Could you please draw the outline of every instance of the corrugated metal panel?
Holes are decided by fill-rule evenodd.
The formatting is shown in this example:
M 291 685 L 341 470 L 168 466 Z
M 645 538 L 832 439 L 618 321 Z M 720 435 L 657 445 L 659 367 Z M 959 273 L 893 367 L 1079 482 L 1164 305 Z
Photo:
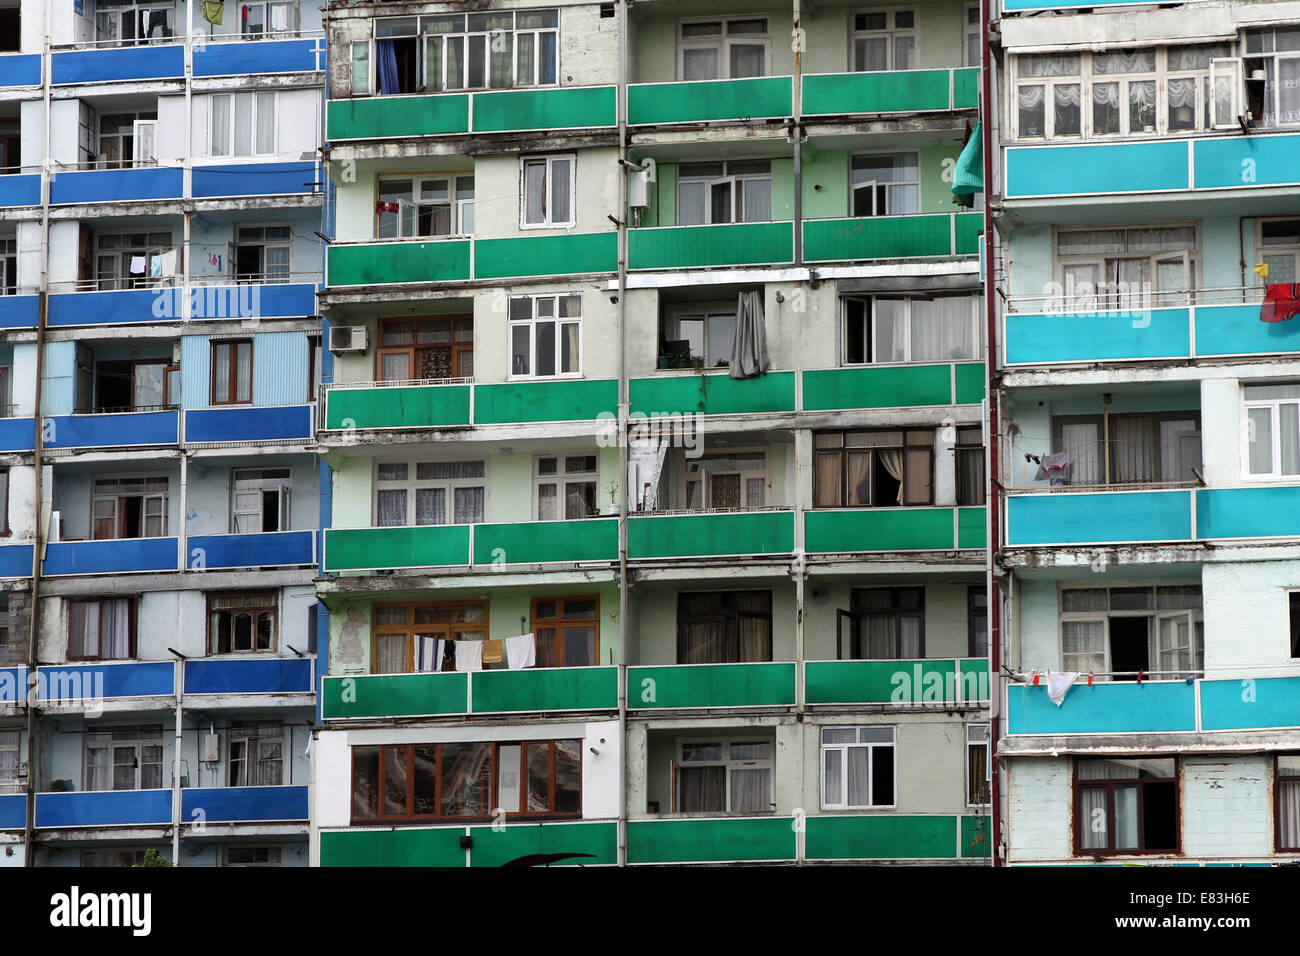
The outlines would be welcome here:
M 46 342 L 43 372 L 44 378 L 42 400 L 44 414 L 55 415 L 71 414 L 74 409 L 75 367 L 75 354 L 77 342 L 72 341 Z
M 302 332 L 274 332 L 254 334 L 253 379 L 253 404 L 261 406 L 304 404 L 307 400 L 309 355 L 307 335 Z
M 211 358 L 209 337 L 200 335 L 181 336 L 181 404 L 184 409 L 208 408 L 210 404 L 210 368 Z

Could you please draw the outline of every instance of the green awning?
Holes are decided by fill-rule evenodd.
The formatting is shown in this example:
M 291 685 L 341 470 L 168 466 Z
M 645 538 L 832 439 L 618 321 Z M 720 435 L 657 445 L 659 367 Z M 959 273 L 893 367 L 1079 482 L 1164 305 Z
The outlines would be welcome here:
M 971 195 L 984 191 L 983 177 L 981 124 L 977 123 L 957 161 L 953 177 L 952 194 L 960 196 Z

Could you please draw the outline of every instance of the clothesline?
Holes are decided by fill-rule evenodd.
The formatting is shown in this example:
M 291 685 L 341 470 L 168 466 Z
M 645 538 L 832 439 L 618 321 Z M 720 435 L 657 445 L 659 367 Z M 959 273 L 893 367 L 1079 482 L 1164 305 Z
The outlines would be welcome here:
M 480 671 L 484 663 L 497 663 L 505 660 L 509 669 L 521 669 L 536 666 L 536 641 L 532 632 L 504 639 L 449 639 L 415 636 L 414 663 L 416 672 L 438 672 L 447 663 L 453 663 L 457 671 Z

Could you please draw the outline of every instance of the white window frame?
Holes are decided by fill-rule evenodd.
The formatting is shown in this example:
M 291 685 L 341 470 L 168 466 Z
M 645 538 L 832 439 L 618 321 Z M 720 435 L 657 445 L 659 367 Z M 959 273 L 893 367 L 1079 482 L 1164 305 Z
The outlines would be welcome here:
M 678 739 L 675 754 L 678 773 L 685 767 L 721 766 L 726 768 L 725 777 L 724 809 L 720 811 L 678 811 L 692 814 L 754 816 L 775 812 L 775 764 L 776 744 L 772 738 L 759 737 L 705 736 Z M 732 771 L 740 769 L 754 770 L 763 769 L 768 770 L 769 788 L 769 809 L 755 813 L 743 813 L 732 809 Z M 684 747 L 689 744 L 720 744 L 722 756 L 720 760 L 696 760 L 688 762 L 683 760 Z M 762 760 L 731 759 L 730 749 L 733 744 L 746 745 L 760 743 L 769 745 L 771 756 Z M 678 784 L 674 780 L 673 802 L 679 802 Z
M 162 538 L 168 537 L 168 500 L 170 489 L 169 479 L 164 475 L 93 475 L 91 485 L 91 505 L 87 540 L 129 540 L 117 537 L 119 521 L 118 499 L 125 497 L 142 497 L 141 512 L 142 530 L 147 529 L 147 520 L 160 516 L 160 533 L 156 535 L 138 535 L 131 539 Z M 114 494 L 98 493 L 97 488 L 98 482 L 116 482 L 119 486 L 124 482 L 144 482 L 163 480 L 168 488 L 164 491 L 142 490 L 138 493 L 124 493 L 120 490 Z M 112 516 L 114 523 L 114 537 L 100 539 L 93 537 L 96 518 L 96 504 L 101 501 L 112 502 Z M 147 510 L 151 504 L 157 506 L 152 514 Z M 106 513 L 98 517 L 111 517 Z
M 250 281 L 262 284 L 282 283 L 291 281 L 293 274 L 293 224 L 289 222 L 256 223 L 236 224 L 233 231 L 234 238 L 228 251 L 227 264 L 231 280 L 239 280 L 239 274 L 236 267 L 235 254 L 239 246 L 260 246 L 262 250 L 262 271 L 256 279 L 244 279 L 245 283 Z M 268 272 L 267 249 L 288 249 L 287 271 Z M 273 228 L 289 229 L 288 238 L 267 238 L 267 231 Z M 261 239 L 243 238 L 241 232 L 247 229 L 261 230 Z
M 679 226 L 682 218 L 682 185 L 687 184 L 701 184 L 704 188 L 703 222 L 694 225 L 729 224 L 748 222 L 771 222 L 773 178 L 770 163 L 767 172 L 746 172 L 732 173 L 731 168 L 734 163 L 748 163 L 752 160 L 732 161 L 716 161 L 724 170 L 719 176 L 681 175 L 679 165 L 678 196 L 676 213 Z M 767 183 L 769 200 L 769 218 L 765 220 L 748 220 L 743 218 L 744 202 L 742 194 L 750 182 L 755 183 Z M 716 222 L 712 219 L 713 212 L 712 195 L 714 188 L 725 184 L 729 186 L 730 217 Z
M 825 724 L 818 727 L 819 743 L 819 792 L 821 808 L 829 810 L 872 809 L 896 809 L 898 805 L 898 751 L 897 728 L 893 725 L 863 724 Z M 887 804 L 848 804 L 848 750 L 853 749 L 871 749 L 888 747 L 892 754 L 892 801 Z M 841 752 L 841 793 L 832 801 L 826 789 L 826 753 L 833 750 Z M 824 743 L 822 737 L 824 731 L 854 729 L 859 739 L 852 743 Z M 890 731 L 890 741 L 861 741 L 863 730 L 880 731 Z M 868 753 L 868 769 L 867 795 L 870 800 L 874 786 L 874 754 Z
M 1267 258 L 1287 255 L 1291 257 L 1294 281 L 1300 282 L 1300 242 L 1286 243 L 1266 244 L 1263 235 L 1264 222 L 1293 222 L 1297 224 L 1297 231 L 1300 232 L 1300 216 L 1286 216 L 1255 220 L 1254 233 L 1255 255 L 1253 262 L 1264 263 Z M 1248 274 L 1253 276 L 1259 288 L 1259 294 L 1263 295 L 1263 286 L 1280 281 L 1272 272 L 1267 278 L 1261 278 L 1252 273 Z
M 22 730 L 17 728 L 5 728 L 0 730 L 0 758 L 7 754 L 12 754 L 13 769 L 11 774 L 3 769 L 4 760 L 0 759 L 0 793 L 15 793 L 20 791 L 19 776 L 22 765 Z
M 595 450 L 577 450 L 570 452 L 557 452 L 534 456 L 533 473 L 533 520 L 575 520 L 599 515 L 601 492 L 599 477 L 599 459 Z M 567 515 L 568 489 L 569 484 L 589 484 L 595 485 L 594 512 L 590 515 L 582 515 L 571 518 Z M 543 518 L 541 512 L 541 488 L 553 485 L 556 491 L 556 502 L 561 514 Z M 569 458 L 589 458 L 593 458 L 594 468 L 568 471 Z M 543 475 L 541 468 L 543 460 L 553 460 L 557 471 Z
M 16 238 L 0 239 L 0 296 L 18 293 L 17 245 Z
M 285 725 L 280 721 L 256 720 L 237 720 L 232 722 L 228 731 L 227 748 L 227 786 L 232 787 L 282 786 L 286 784 L 287 766 L 290 756 Z M 279 779 L 272 783 L 257 783 L 263 763 L 279 763 Z M 262 756 L 262 743 L 279 744 L 279 757 Z M 243 743 L 243 756 L 236 757 L 236 743 Z
M 487 458 L 457 459 L 437 459 L 377 460 L 374 465 L 374 492 L 372 498 L 373 527 L 379 527 L 379 495 L 380 491 L 406 490 L 407 494 L 405 516 L 411 523 L 417 516 L 416 501 L 416 491 L 435 487 L 444 489 L 444 511 L 447 521 L 442 525 L 419 525 L 408 523 L 399 527 L 444 526 L 455 524 L 455 490 L 462 488 L 481 488 L 483 492 L 483 521 L 490 513 L 489 471 Z M 419 464 L 454 465 L 464 461 L 481 462 L 484 472 L 481 477 L 417 479 Z M 384 480 L 380 478 L 380 468 L 384 465 L 406 465 L 407 478 Z
M 911 333 L 913 325 L 912 316 L 912 302 L 923 297 L 903 294 L 844 293 L 839 296 L 840 319 L 839 323 L 840 367 L 856 368 L 883 365 L 897 366 L 948 361 L 977 361 L 984 356 L 983 327 L 981 320 L 981 296 L 974 294 L 967 296 L 944 296 L 944 298 L 966 298 L 970 301 L 972 334 L 975 354 L 966 358 L 932 359 L 919 360 L 912 356 Z M 903 326 L 903 344 L 906 357 L 900 362 L 878 360 L 875 338 L 877 313 L 876 302 L 881 299 L 904 301 L 905 319 Z M 867 300 L 865 339 L 871 358 L 868 362 L 851 362 L 847 361 L 848 349 L 849 318 L 845 304 L 847 300 Z
M 971 797 L 973 793 L 971 773 L 970 750 L 982 748 L 985 752 L 984 761 L 987 775 L 991 769 L 990 759 L 991 747 L 989 738 L 990 730 L 990 725 L 986 723 L 973 723 L 965 725 L 965 762 L 966 806 L 970 808 L 987 808 L 991 804 L 971 802 Z M 986 775 L 985 784 L 990 791 L 991 797 L 991 778 Z
M 413 36 L 417 39 L 420 71 L 420 89 L 412 92 L 456 92 L 472 90 L 533 88 L 559 86 L 562 72 L 559 18 L 559 7 L 521 10 L 501 9 L 445 12 L 440 14 L 427 14 L 417 20 L 415 33 L 395 36 Z M 378 93 L 377 60 L 374 46 L 379 40 L 393 37 L 378 37 L 372 29 L 371 39 L 352 43 L 351 60 L 353 67 L 352 95 L 365 95 L 374 90 L 376 95 L 390 96 L 403 94 Z M 494 35 L 508 33 L 511 38 L 511 82 L 508 86 L 490 87 L 491 70 L 490 47 Z M 492 30 L 468 29 L 466 16 L 489 13 L 495 16 L 510 15 L 514 18 L 511 28 Z M 554 79 L 549 82 L 540 82 L 541 58 L 537 53 L 540 48 L 539 39 L 543 36 L 554 36 Z M 447 83 L 448 61 L 446 47 L 448 38 L 461 38 L 462 66 L 461 75 L 454 86 Z M 472 42 L 482 43 L 485 56 L 483 68 L 484 85 L 469 86 L 469 49 Z M 527 80 L 521 80 L 520 54 L 518 37 L 525 34 L 534 36 L 533 73 Z M 518 13 L 536 14 L 555 13 L 556 25 L 552 27 L 518 27 Z M 437 20 L 460 16 L 463 28 L 446 32 L 424 32 L 424 24 L 419 20 Z M 435 78 L 430 77 L 428 49 L 429 39 L 440 38 L 442 46 L 438 57 L 441 75 Z M 356 82 L 357 68 L 361 61 L 359 54 L 364 58 L 364 89 Z M 375 18 L 376 29 L 382 20 L 413 19 L 408 16 Z
M 772 76 L 771 52 L 772 48 L 772 29 L 771 16 L 765 12 L 748 15 L 737 15 L 733 14 L 679 19 L 675 30 L 677 77 L 678 81 L 685 81 L 685 51 L 697 49 L 715 49 L 718 55 L 718 75 L 715 80 L 736 79 L 731 74 L 731 63 L 730 48 L 734 45 L 748 46 L 761 44 L 764 48 L 764 63 L 762 77 Z M 728 31 L 729 22 L 763 20 L 767 26 L 764 34 L 736 34 L 734 41 Z M 717 37 L 699 37 L 683 38 L 682 32 L 685 25 L 717 22 L 721 25 Z M 696 80 L 690 82 L 710 82 L 710 80 Z
M 530 300 L 530 314 L 528 318 L 507 318 L 507 380 L 547 380 L 582 377 L 584 366 L 584 340 L 582 315 L 560 317 L 561 301 L 577 296 L 579 312 L 582 312 L 582 294 L 578 291 L 509 296 L 509 310 L 516 301 Z M 537 326 L 548 323 L 555 325 L 553 367 L 556 371 L 551 374 L 538 374 Z M 570 371 L 562 371 L 564 327 L 571 325 L 578 326 L 577 369 Z M 516 372 L 514 368 L 514 333 L 517 328 L 528 328 L 528 372 Z M 542 315 L 539 303 L 550 301 L 551 315 Z
M 212 158 L 233 159 L 276 155 L 278 143 L 278 94 L 274 91 L 256 91 L 215 94 L 210 97 L 209 134 L 209 154 Z M 235 153 L 237 139 L 236 130 L 236 106 L 235 97 L 250 97 L 252 106 L 248 114 L 251 127 L 249 131 L 250 152 L 246 153 Z M 259 128 L 258 113 L 268 107 L 272 110 L 271 131 L 272 140 L 269 150 L 259 150 L 257 133 Z M 227 116 L 227 129 L 224 143 L 218 143 L 216 118 L 219 102 L 224 102 Z
M 1273 41 L 1274 51 L 1254 53 L 1245 52 L 1247 48 L 1247 38 L 1243 36 L 1241 47 L 1242 72 L 1244 77 L 1247 64 L 1246 61 L 1272 61 L 1265 67 L 1271 74 L 1272 95 L 1265 104 L 1265 115 L 1272 117 L 1272 122 L 1266 123 L 1264 116 L 1254 117 L 1257 123 L 1267 129 L 1287 128 L 1300 125 L 1300 115 L 1283 122 L 1280 117 L 1280 85 L 1278 81 L 1280 77 L 1279 61 L 1300 58 L 1300 49 L 1277 50 L 1276 45 L 1276 32 L 1274 28 L 1267 26 L 1262 30 L 1274 33 Z
M 911 55 L 912 63 L 908 70 L 918 69 L 921 55 L 921 19 L 918 7 L 908 6 L 889 6 L 854 9 L 849 12 L 848 28 L 849 40 L 848 63 L 850 72 L 905 72 L 897 66 L 895 38 L 911 38 L 913 42 Z M 860 71 L 856 69 L 857 60 L 856 53 L 857 41 L 861 39 L 885 37 L 888 65 L 885 71 Z M 857 16 L 864 14 L 886 14 L 887 26 L 880 30 L 857 29 L 855 25 Z M 900 28 L 896 26 L 896 18 L 898 13 L 911 13 L 913 26 Z
M 1149 224 L 1136 223 L 1112 226 L 1053 228 L 1052 239 L 1053 273 L 1062 290 L 1060 303 L 1066 311 L 1122 311 L 1127 309 L 1172 306 L 1189 303 L 1198 287 L 1201 235 L 1200 224 L 1195 221 Z M 1060 233 L 1123 231 L 1150 229 L 1178 229 L 1193 228 L 1193 247 L 1156 253 L 1135 253 L 1121 252 L 1075 255 L 1060 255 Z M 1066 269 L 1072 267 L 1094 267 L 1103 284 L 1109 287 L 1110 282 L 1106 275 L 1106 263 L 1121 260 L 1145 260 L 1147 264 L 1148 286 L 1137 299 L 1130 294 L 1121 298 L 1117 289 L 1110 292 L 1095 289 L 1090 293 L 1071 293 L 1076 286 L 1067 280 Z M 1183 261 L 1184 289 L 1161 292 L 1156 287 L 1159 263 L 1181 257 Z
M 283 848 L 279 846 L 251 845 L 247 846 L 227 846 L 223 855 L 223 867 L 247 868 L 279 867 L 283 865 Z M 254 857 L 253 861 L 247 863 L 231 862 L 231 852 L 236 851 L 251 851 Z M 256 856 L 264 852 L 268 858 L 264 861 L 257 861 Z
M 279 526 L 273 531 L 289 531 L 291 526 L 291 495 L 292 469 L 286 466 L 281 468 L 236 468 L 232 470 L 231 487 L 231 534 L 262 533 L 265 499 L 268 490 L 278 498 Z M 257 531 L 238 531 L 240 517 L 253 518 L 257 526 Z M 240 508 L 239 500 L 241 495 L 255 496 L 256 506 Z M 255 481 L 258 483 L 242 489 L 238 487 L 239 481 Z M 267 472 L 281 472 L 285 472 L 284 477 L 267 476 Z
M 474 223 L 473 172 L 451 172 L 438 174 L 387 175 L 379 177 L 376 194 L 377 202 L 386 201 L 382 198 L 385 184 L 410 180 L 412 186 L 410 197 L 398 199 L 399 209 L 398 213 L 380 213 L 376 209 L 374 235 L 377 239 L 401 239 L 425 237 L 434 238 L 472 236 Z M 420 233 L 417 228 L 420 209 L 444 207 L 449 210 L 450 232 Z M 421 199 L 425 185 L 446 180 L 448 199 Z M 383 218 L 395 214 L 397 231 L 395 236 L 381 236 Z M 470 198 L 457 199 L 463 180 L 469 180 Z M 407 211 L 409 207 L 412 231 L 406 232 Z
M 245 4 L 250 10 L 249 20 L 241 20 L 239 36 L 241 40 L 257 40 L 296 33 L 298 26 L 298 5 L 287 0 L 253 0 Z M 258 31 L 246 29 L 248 22 L 252 19 L 251 14 L 254 9 L 260 9 L 262 13 L 262 29 Z M 273 12 L 278 9 L 284 11 L 284 26 L 275 27 Z
M 849 206 L 848 213 L 851 218 L 862 218 L 899 215 L 915 215 L 924 211 L 920 193 L 921 173 L 919 150 L 894 150 L 892 151 L 855 151 L 851 153 L 849 165 Z M 916 157 L 917 178 L 913 180 L 890 180 L 882 182 L 877 180 L 867 180 L 857 183 L 853 181 L 854 173 L 853 160 L 860 157 L 875 156 L 898 156 L 911 154 Z M 890 206 L 890 190 L 891 186 L 916 186 L 917 208 L 909 212 L 895 212 Z M 855 213 L 856 205 L 855 199 L 857 191 L 863 189 L 869 189 L 872 197 L 872 213 L 860 217 Z M 877 199 L 876 189 L 882 185 L 886 188 L 886 209 L 882 212 L 876 211 Z
M 170 230 L 125 232 L 115 230 L 110 232 L 99 232 L 94 235 L 94 290 L 101 291 L 150 287 L 158 284 L 159 278 L 149 276 L 149 265 L 153 256 L 159 256 L 176 248 Z M 143 273 L 136 275 L 130 274 L 130 260 L 138 256 L 145 259 L 145 268 Z M 133 245 L 129 243 L 130 236 L 145 235 L 145 245 Z M 110 247 L 105 245 L 104 239 L 115 239 L 117 244 Z M 103 268 L 111 262 L 111 269 Z M 154 242 L 163 238 L 166 242 Z
M 570 228 L 576 226 L 576 175 L 577 153 L 558 153 L 552 154 L 520 156 L 519 173 L 519 226 L 520 230 L 539 229 Z M 541 162 L 545 162 L 544 193 L 541 201 L 545 217 L 540 222 L 527 222 L 527 167 Z M 554 191 L 556 163 L 567 160 L 568 166 L 569 213 L 568 219 L 560 220 L 553 217 L 550 198 Z
M 1204 666 L 1203 628 L 1204 620 L 1204 591 L 1202 595 L 1202 607 L 1198 609 L 1158 609 L 1158 587 L 1196 586 L 1199 582 L 1179 582 L 1175 580 L 1155 585 L 1146 582 L 1116 583 L 1099 588 L 1107 592 L 1107 609 L 1083 611 L 1064 611 L 1063 591 L 1098 589 L 1094 586 L 1075 582 L 1062 583 L 1058 588 L 1058 645 L 1060 652 L 1062 672 L 1072 672 L 1078 665 L 1067 658 L 1081 656 L 1081 652 L 1066 652 L 1064 638 L 1066 622 L 1093 622 L 1102 624 L 1102 649 L 1104 661 L 1101 674 L 1109 675 L 1112 669 L 1110 618 L 1146 618 L 1154 632 L 1157 660 L 1147 662 L 1152 672 L 1160 672 L 1159 655 L 1161 651 L 1160 620 L 1188 615 L 1189 635 L 1193 635 L 1191 653 L 1193 664 L 1190 671 L 1203 672 Z M 1127 587 L 1143 587 L 1152 591 L 1150 608 L 1137 610 L 1109 610 L 1109 591 Z M 1196 624 L 1202 625 L 1201 644 L 1194 639 Z M 1095 676 L 1096 681 L 1114 681 L 1111 676 Z M 1089 671 L 1079 670 L 1081 680 L 1086 680 Z M 1156 676 L 1152 680 L 1170 680 L 1169 676 Z M 1152 634 L 1148 635 L 1149 651 Z
M 1284 405 L 1300 405 L 1300 398 L 1248 399 L 1246 389 L 1253 384 L 1262 385 L 1267 383 L 1242 382 L 1240 424 L 1242 464 L 1242 478 L 1247 481 L 1271 481 L 1292 479 L 1296 476 L 1281 472 L 1281 424 L 1280 407 Z M 1252 427 L 1250 421 L 1250 409 L 1265 408 L 1270 409 L 1270 437 L 1271 471 L 1256 473 L 1250 470 L 1250 451 Z M 1276 384 L 1298 384 L 1288 382 Z
M 167 779 L 166 768 L 168 764 L 162 724 L 141 724 L 98 727 L 88 732 L 83 740 L 82 769 L 82 791 L 89 790 L 92 751 L 106 751 L 108 788 L 93 792 L 123 792 L 140 791 L 144 766 L 142 747 L 157 745 L 160 754 L 158 763 L 161 789 L 166 786 Z M 134 786 L 117 791 L 114 786 L 115 749 L 135 748 Z M 130 727 L 136 732 L 131 738 L 112 739 L 113 732 Z M 102 735 L 108 735 L 109 739 L 104 740 L 94 739 Z M 147 735 L 140 734 L 143 729 Z
M 981 8 L 979 4 L 967 4 L 963 9 L 963 66 L 968 67 L 980 67 L 982 62 L 982 25 L 980 21 L 980 12 Z M 971 63 L 970 50 L 970 40 L 973 36 L 977 41 L 977 55 Z M 974 16 L 972 23 L 972 12 Z
M 678 492 L 682 510 L 714 511 L 710 504 L 712 482 L 715 475 L 738 475 L 740 479 L 742 504 L 737 511 L 759 510 L 769 506 L 772 494 L 771 481 L 771 458 L 766 448 L 751 448 L 730 449 L 726 452 L 715 452 L 706 454 L 698 458 L 682 458 Z M 702 462 L 736 459 L 736 456 L 745 456 L 759 454 L 762 459 L 762 467 L 750 470 L 714 471 L 710 470 L 692 471 L 691 467 Z M 763 483 L 762 501 L 756 504 L 750 504 L 748 489 L 748 479 L 760 479 Z M 693 508 L 690 503 L 691 485 L 700 483 L 700 505 Z

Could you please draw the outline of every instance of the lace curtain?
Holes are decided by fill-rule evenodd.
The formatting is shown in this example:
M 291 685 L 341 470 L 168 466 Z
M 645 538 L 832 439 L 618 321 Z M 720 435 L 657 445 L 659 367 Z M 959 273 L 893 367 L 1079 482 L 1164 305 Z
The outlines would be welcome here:
M 1076 55 L 1065 56 L 1047 55 L 1031 55 L 1018 58 L 1018 75 L 1022 78 L 1032 78 L 1066 76 L 1076 76 L 1080 74 L 1080 58 Z

